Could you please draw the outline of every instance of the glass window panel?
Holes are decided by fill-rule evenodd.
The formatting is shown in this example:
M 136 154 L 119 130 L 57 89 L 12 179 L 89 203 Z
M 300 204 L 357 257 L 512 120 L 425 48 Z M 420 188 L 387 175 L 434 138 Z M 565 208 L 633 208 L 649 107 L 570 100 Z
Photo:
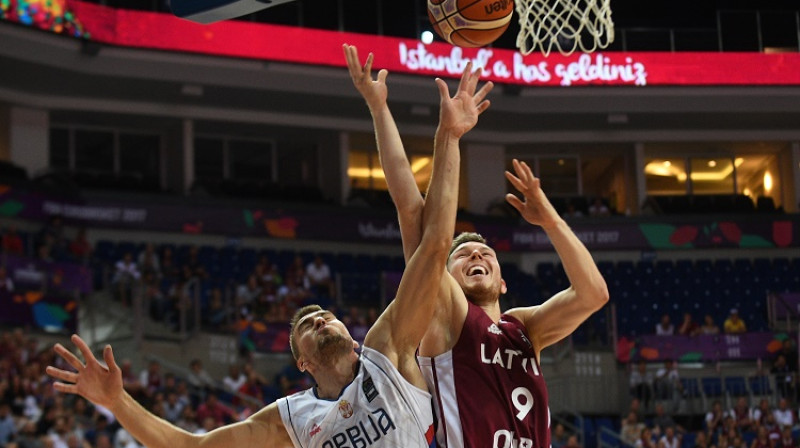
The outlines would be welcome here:
M 426 191 L 432 172 L 433 163 L 432 162 L 432 157 L 428 156 L 410 156 L 410 162 L 412 170 L 417 186 L 420 191 Z
M 684 159 L 676 158 L 651 158 L 645 160 L 645 174 L 647 195 L 681 195 L 687 193 L 687 187 L 686 164 Z
M 52 128 L 50 131 L 50 141 L 49 164 L 51 168 L 55 168 L 66 169 L 70 168 L 69 163 L 69 129 Z
M 541 180 L 542 189 L 549 195 L 575 195 L 579 194 L 578 170 L 578 159 L 574 157 L 568 157 L 554 158 L 542 157 L 538 159 L 539 163 L 539 176 Z
M 735 172 L 733 158 L 690 158 L 691 173 L 690 176 L 692 183 L 692 190 L 694 194 L 735 194 L 734 183 Z
M 79 170 L 87 170 L 103 172 L 114 172 L 114 134 L 110 131 L 75 130 L 75 168 Z
M 133 173 L 145 176 L 158 176 L 160 167 L 160 138 L 158 135 L 136 134 L 123 134 L 119 135 L 120 143 L 120 171 L 124 173 Z
M 195 177 L 199 180 L 219 180 L 223 179 L 224 173 L 224 162 L 223 151 L 224 145 L 223 140 L 211 138 L 195 138 L 195 145 L 194 161 Z
M 352 188 L 363 189 L 369 189 L 388 190 L 386 183 L 377 153 L 362 151 L 350 151 L 348 163 L 348 174 Z
M 272 155 L 273 147 L 271 142 L 255 141 L 237 141 L 233 140 L 229 142 L 229 159 L 230 169 L 229 173 L 231 178 L 270 181 L 272 180 Z

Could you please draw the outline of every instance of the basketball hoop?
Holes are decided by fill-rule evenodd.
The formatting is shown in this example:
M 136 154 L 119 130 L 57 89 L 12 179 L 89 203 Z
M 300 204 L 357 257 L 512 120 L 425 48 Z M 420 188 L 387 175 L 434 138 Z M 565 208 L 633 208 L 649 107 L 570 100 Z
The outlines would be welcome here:
M 519 17 L 520 30 L 517 39 L 517 46 L 522 54 L 527 55 L 538 48 L 545 57 L 554 49 L 567 56 L 578 49 L 588 53 L 608 46 L 614 39 L 614 29 L 611 17 L 610 0 L 515 0 L 516 11 Z

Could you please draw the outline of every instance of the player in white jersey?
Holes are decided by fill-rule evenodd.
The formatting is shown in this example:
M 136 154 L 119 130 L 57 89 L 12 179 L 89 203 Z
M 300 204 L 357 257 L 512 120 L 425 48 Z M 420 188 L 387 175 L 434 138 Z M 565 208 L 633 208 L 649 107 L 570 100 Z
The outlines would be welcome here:
M 79 394 L 94 403 L 109 409 L 134 438 L 149 448 L 250 448 L 295 446 L 299 448 L 364 448 L 369 447 L 406 448 L 429 447 L 433 439 L 433 416 L 425 381 L 416 363 L 415 352 L 431 320 L 436 304 L 429 298 L 436 295 L 445 266 L 456 215 L 459 154 L 458 140 L 477 123 L 478 115 L 490 105 L 484 98 L 492 87 L 489 83 L 477 91 L 478 77 L 467 64 L 456 94 L 452 98 L 444 81 L 437 79 L 441 102 L 440 119 L 435 138 L 434 163 L 428 199 L 432 210 L 422 218 L 422 241 L 407 265 L 396 296 L 367 334 L 361 356 L 355 350 L 358 346 L 342 323 L 331 313 L 315 306 L 308 306 L 298 311 L 292 320 L 290 343 L 298 368 L 311 374 L 317 383 L 314 388 L 272 403 L 244 421 L 222 427 L 202 435 L 190 434 L 147 411 L 123 390 L 121 372 L 108 345 L 103 350 L 104 366 L 100 364 L 84 341 L 76 335 L 71 338 L 82 354 L 85 362 L 57 343 L 55 349 L 77 372 L 68 371 L 49 366 L 46 373 L 58 380 L 54 386 L 60 392 Z
M 524 201 L 512 194 L 507 195 L 507 200 L 529 224 L 540 226 L 546 233 L 560 257 L 571 285 L 540 305 L 501 311 L 498 298 L 507 291 L 495 252 L 478 234 L 462 234 L 454 242 L 436 302 L 436 312 L 420 347 L 420 365 L 425 372 L 431 392 L 435 394 L 435 408 L 438 417 L 437 440 L 440 446 L 449 448 L 501 446 L 548 448 L 550 443 L 547 395 L 543 378 L 539 370 L 539 357 L 541 350 L 569 335 L 581 323 L 608 301 L 607 287 L 589 252 L 551 205 L 541 188 L 540 183 L 526 163 L 513 160 L 514 173 L 506 172 L 507 180 L 524 195 Z M 373 119 L 379 154 L 390 194 L 397 208 L 404 251 L 407 261 L 420 242 L 423 217 L 435 206 L 422 197 L 414 180 L 398 131 L 387 104 L 386 70 L 380 70 L 376 81 L 371 74 L 372 54 L 362 69 L 355 47 L 346 55 L 353 83 L 366 101 Z

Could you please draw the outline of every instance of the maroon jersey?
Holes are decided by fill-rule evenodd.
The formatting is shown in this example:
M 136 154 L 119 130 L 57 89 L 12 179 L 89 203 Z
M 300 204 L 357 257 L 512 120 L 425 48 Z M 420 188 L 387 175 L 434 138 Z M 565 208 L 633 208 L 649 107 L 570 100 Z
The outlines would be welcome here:
M 496 325 L 480 307 L 469 303 L 468 313 L 459 340 L 451 350 L 433 358 L 418 357 L 422 372 L 434 397 L 434 408 L 438 419 L 437 440 L 439 446 L 447 448 L 550 448 L 550 418 L 546 385 L 524 325 L 514 317 L 504 314 Z

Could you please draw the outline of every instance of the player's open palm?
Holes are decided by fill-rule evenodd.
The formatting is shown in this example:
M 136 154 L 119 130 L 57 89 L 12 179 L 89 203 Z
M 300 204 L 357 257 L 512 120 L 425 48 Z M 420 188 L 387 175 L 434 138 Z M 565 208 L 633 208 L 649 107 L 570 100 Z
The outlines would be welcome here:
M 436 82 L 440 92 L 441 107 L 440 112 L 440 126 L 448 130 L 457 137 L 461 137 L 474 127 L 478 120 L 478 116 L 489 107 L 491 101 L 484 99 L 493 87 L 493 82 L 488 82 L 480 89 L 476 91 L 481 72 L 480 68 L 472 72 L 472 63 L 468 62 L 463 72 L 456 94 L 451 99 L 447 85 L 443 80 L 437 78 Z
M 506 171 L 505 176 L 514 187 L 524 195 L 524 202 L 515 195 L 510 193 L 506 195 L 506 199 L 514 208 L 518 210 L 524 219 L 531 224 L 537 225 L 547 228 L 555 224 L 560 217 L 545 195 L 541 187 L 541 183 L 539 178 L 535 177 L 527 163 L 513 159 L 513 165 L 516 175 Z
M 54 348 L 56 352 L 60 356 L 76 370 L 76 372 L 67 371 L 50 366 L 47 367 L 46 373 L 58 381 L 54 385 L 55 389 L 61 392 L 81 395 L 93 403 L 109 408 L 117 401 L 123 392 L 122 376 L 119 368 L 115 362 L 112 351 L 110 346 L 106 346 L 103 353 L 104 359 L 108 367 L 101 365 L 92 353 L 86 343 L 78 335 L 72 335 L 72 341 L 78 348 L 86 361 L 85 365 L 72 353 L 60 344 L 56 344 Z
M 343 48 L 349 71 L 352 80 L 356 88 L 361 94 L 367 102 L 369 108 L 373 110 L 385 104 L 387 100 L 388 92 L 385 80 L 388 74 L 387 70 L 383 69 L 378 72 L 377 80 L 373 79 L 371 71 L 374 57 L 373 53 L 369 53 L 365 64 L 362 66 L 359 59 L 357 48 L 352 45 L 344 44 Z

